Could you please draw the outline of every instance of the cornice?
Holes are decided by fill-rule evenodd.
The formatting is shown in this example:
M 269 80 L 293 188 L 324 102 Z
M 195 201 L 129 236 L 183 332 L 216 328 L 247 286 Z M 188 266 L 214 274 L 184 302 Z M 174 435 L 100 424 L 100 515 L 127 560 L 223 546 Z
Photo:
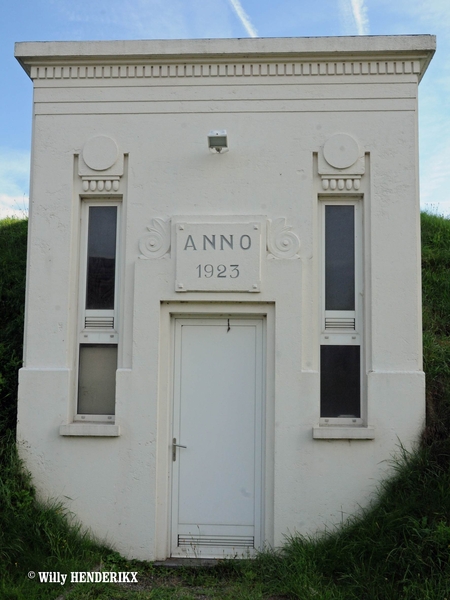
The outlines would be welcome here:
M 376 74 L 417 73 L 421 78 L 434 53 L 436 45 L 435 37 L 429 35 L 403 36 L 362 36 L 346 37 L 229 39 L 112 41 L 74 42 L 24 42 L 15 44 L 15 56 L 30 76 L 44 78 L 43 69 L 47 69 L 49 76 L 54 78 L 111 77 L 189 77 L 289 75 Z
M 192 78 L 287 77 L 356 76 L 381 75 L 405 75 L 409 74 L 420 75 L 421 71 L 421 63 L 417 60 L 382 60 L 378 61 L 337 61 L 315 62 L 273 62 L 245 63 L 233 62 L 209 63 L 133 64 L 59 65 L 31 66 L 29 75 L 32 80 L 73 79 L 129 79 Z

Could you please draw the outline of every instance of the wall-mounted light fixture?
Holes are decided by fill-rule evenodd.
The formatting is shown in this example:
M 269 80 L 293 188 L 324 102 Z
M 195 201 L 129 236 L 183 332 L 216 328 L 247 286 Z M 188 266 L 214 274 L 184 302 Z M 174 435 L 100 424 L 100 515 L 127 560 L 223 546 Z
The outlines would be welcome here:
M 211 152 L 216 153 L 223 153 L 228 151 L 228 145 L 227 134 L 226 130 L 211 130 L 208 135 L 208 146 Z

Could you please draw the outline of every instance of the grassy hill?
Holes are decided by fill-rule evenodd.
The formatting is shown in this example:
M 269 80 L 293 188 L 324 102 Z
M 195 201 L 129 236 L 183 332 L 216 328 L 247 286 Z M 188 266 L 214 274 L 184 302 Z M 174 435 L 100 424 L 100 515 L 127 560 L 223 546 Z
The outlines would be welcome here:
M 268 551 L 252 561 L 225 561 L 213 569 L 184 569 L 174 574 L 150 564 L 126 561 L 109 549 L 97 545 L 78 528 L 69 526 L 63 508 L 57 505 L 45 507 L 36 501 L 32 483 L 16 457 L 13 432 L 15 418 L 17 371 L 21 355 L 27 221 L 0 220 L 0 587 L 0 598 L 6 600 L 31 600 L 39 598 L 58 598 L 62 593 L 67 600 L 97 599 L 198 599 L 202 598 L 267 599 L 297 598 L 304 600 L 450 600 L 450 220 L 434 215 L 422 214 L 424 348 L 424 364 L 427 377 L 427 423 L 416 452 L 412 456 L 404 453 L 397 458 L 394 477 L 381 484 L 378 497 L 370 508 L 339 530 L 316 540 L 291 537 L 280 551 Z M 133 588 L 109 584 L 81 584 L 75 585 L 43 584 L 26 576 L 29 571 L 87 571 L 100 564 L 107 570 L 138 571 L 139 587 Z
M 21 365 L 22 359 L 23 327 L 25 291 L 26 258 L 27 242 L 27 220 L 9 219 L 2 219 L 0 223 L 0 436 L 15 428 L 18 384 L 17 372 Z

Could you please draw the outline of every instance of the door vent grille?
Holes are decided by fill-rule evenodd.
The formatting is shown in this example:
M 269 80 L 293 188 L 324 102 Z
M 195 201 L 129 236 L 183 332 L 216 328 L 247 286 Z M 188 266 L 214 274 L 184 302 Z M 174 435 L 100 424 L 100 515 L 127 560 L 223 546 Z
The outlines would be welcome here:
M 350 330 L 355 330 L 355 318 L 325 318 L 325 330 L 331 329 Z
M 94 317 L 85 317 L 85 329 L 114 329 L 114 317 L 110 316 L 104 316 L 106 317 L 99 316 Z
M 178 547 L 190 547 L 192 548 L 197 546 L 220 547 L 244 548 L 254 547 L 254 536 L 231 536 L 209 535 L 178 535 Z

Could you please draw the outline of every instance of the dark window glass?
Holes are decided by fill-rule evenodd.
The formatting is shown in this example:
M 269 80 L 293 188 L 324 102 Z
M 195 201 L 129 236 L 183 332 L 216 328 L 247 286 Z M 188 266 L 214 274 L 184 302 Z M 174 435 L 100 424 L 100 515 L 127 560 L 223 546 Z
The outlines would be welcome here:
M 78 414 L 105 415 L 111 415 L 115 414 L 115 384 L 117 365 L 117 345 L 80 345 L 79 368 L 78 405 Z
M 360 347 L 349 345 L 323 345 L 321 349 L 321 417 L 349 417 L 360 418 Z
M 86 302 L 86 309 L 114 309 L 115 270 L 116 252 L 116 240 L 117 206 L 90 206 L 89 211 L 88 244 Z
M 325 310 L 355 310 L 355 242 L 354 219 L 354 206 L 340 205 L 325 205 Z

